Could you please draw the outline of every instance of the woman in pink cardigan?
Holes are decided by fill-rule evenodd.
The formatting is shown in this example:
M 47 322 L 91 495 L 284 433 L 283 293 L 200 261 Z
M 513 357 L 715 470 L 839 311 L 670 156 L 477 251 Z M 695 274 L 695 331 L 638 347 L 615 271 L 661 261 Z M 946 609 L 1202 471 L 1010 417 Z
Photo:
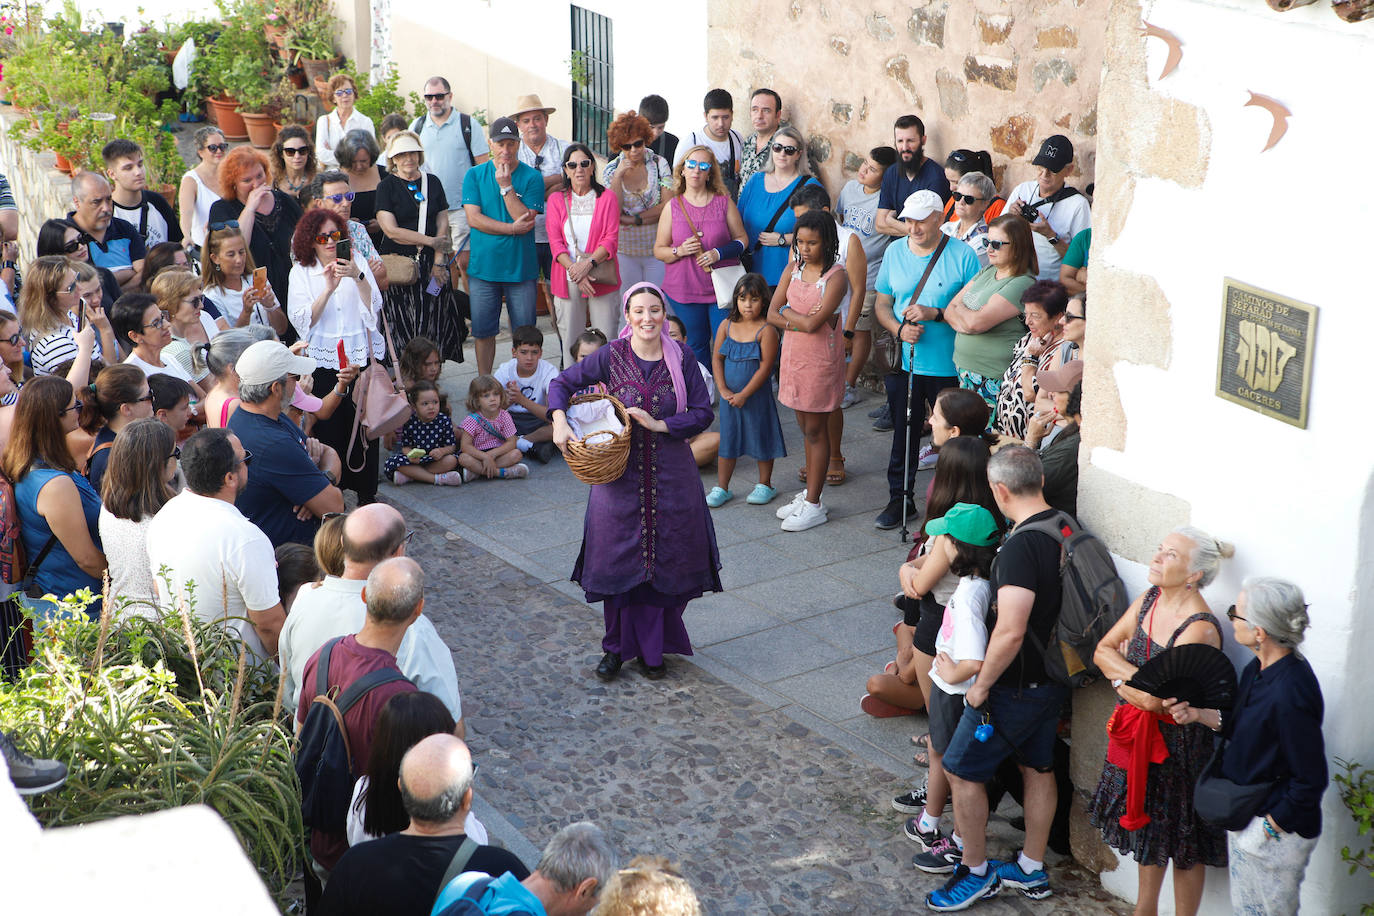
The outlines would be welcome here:
M 555 325 L 560 339 L 565 369 L 574 362 L 570 348 L 586 327 L 589 314 L 591 326 L 599 329 L 612 341 L 619 333 L 620 312 L 618 295 L 620 283 L 616 257 L 619 229 L 619 203 L 616 195 L 600 184 L 595 175 L 595 158 L 586 145 L 575 143 L 565 149 L 563 164 L 567 187 L 550 197 L 545 206 L 551 254 L 561 269 L 555 268 L 550 279 L 554 297 Z

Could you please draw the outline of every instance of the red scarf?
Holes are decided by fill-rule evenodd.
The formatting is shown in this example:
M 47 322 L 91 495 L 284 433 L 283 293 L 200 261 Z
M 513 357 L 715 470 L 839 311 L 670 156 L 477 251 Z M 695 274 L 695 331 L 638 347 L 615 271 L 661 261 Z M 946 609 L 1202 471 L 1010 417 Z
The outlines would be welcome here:
M 1150 823 L 1151 819 L 1144 811 L 1144 804 L 1149 764 L 1162 762 L 1170 756 L 1159 727 L 1160 722 L 1173 722 L 1172 718 L 1142 710 L 1129 704 L 1117 706 L 1107 724 L 1108 744 L 1106 761 L 1125 770 L 1127 779 L 1127 800 L 1126 811 L 1119 819 L 1120 826 L 1129 831 L 1135 831 Z

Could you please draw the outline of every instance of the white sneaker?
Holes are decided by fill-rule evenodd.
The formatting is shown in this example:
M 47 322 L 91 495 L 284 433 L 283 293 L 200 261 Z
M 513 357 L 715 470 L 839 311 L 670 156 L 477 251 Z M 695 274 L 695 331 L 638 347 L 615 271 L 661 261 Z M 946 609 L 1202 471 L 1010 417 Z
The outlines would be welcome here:
M 844 394 L 841 405 L 841 409 L 847 409 L 851 407 L 861 399 L 861 395 L 856 386 L 846 385 Z
M 806 500 L 806 491 L 802 490 L 788 503 L 779 508 L 776 512 L 777 519 L 786 519 L 796 512 Z
M 935 451 L 932 446 L 928 445 L 922 448 L 918 454 L 918 462 L 917 467 L 918 471 L 923 471 L 931 469 L 935 467 L 938 461 L 938 452 Z
M 793 514 L 783 521 L 781 527 L 783 531 L 794 532 L 803 531 L 828 522 L 828 511 L 822 503 L 813 503 L 803 500 L 800 508 Z

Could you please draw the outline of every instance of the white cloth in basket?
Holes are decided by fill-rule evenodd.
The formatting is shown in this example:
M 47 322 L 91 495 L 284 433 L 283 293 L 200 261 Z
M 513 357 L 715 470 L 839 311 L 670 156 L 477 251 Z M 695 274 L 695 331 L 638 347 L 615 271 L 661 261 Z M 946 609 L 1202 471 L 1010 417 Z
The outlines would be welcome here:
M 607 398 L 574 404 L 569 407 L 566 413 L 573 434 L 586 445 L 611 442 L 624 429 L 615 412 L 614 405 Z

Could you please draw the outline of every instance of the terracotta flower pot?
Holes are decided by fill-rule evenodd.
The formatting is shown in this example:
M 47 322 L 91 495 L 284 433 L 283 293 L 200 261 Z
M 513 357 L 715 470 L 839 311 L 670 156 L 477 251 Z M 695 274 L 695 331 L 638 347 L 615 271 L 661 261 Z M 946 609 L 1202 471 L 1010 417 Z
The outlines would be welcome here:
M 73 170 L 72 165 L 69 159 L 58 152 L 54 151 L 56 161 L 55 166 L 57 170 L 67 175 L 71 175 Z
M 240 114 L 245 124 L 250 143 L 256 148 L 266 149 L 271 147 L 276 138 L 277 131 L 270 114 L 241 112 Z
M 303 69 L 299 68 L 291 68 L 286 72 L 293 86 L 298 89 L 305 89 L 309 88 L 309 82 Z
M 318 97 L 325 112 L 332 111 L 334 107 L 332 94 L 328 90 L 328 81 L 317 77 L 314 81 L 314 87 Z
M 169 207 L 176 208 L 178 201 L 177 197 L 178 187 L 173 184 L 160 184 L 154 190 L 168 203 Z
M 308 79 L 317 82 L 321 80 L 326 82 L 342 63 L 342 57 L 336 57 L 328 60 L 301 58 L 299 64 L 304 70 Z
M 213 119 L 227 140 L 240 141 L 248 139 L 247 129 L 243 118 L 238 111 L 239 103 L 236 99 L 225 97 L 212 97 L 207 100 L 210 109 L 214 115 Z

